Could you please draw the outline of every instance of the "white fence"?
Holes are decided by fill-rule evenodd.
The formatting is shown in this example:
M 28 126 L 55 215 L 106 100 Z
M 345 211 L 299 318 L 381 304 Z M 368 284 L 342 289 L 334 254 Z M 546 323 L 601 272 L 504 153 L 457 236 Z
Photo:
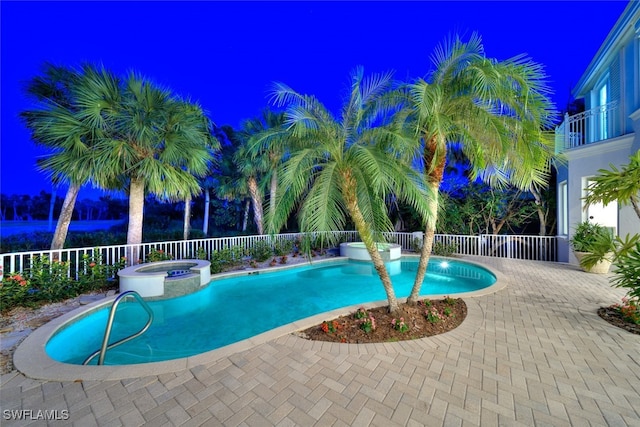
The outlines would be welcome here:
M 214 252 L 235 247 L 248 250 L 258 241 L 276 242 L 286 240 L 296 241 L 302 238 L 305 234 L 295 233 L 272 235 L 239 236 L 163 242 L 144 243 L 137 245 L 121 245 L 53 250 L 46 250 L 0 254 L 1 259 L 2 273 L 22 273 L 32 265 L 36 257 L 46 257 L 51 260 L 70 262 L 69 275 L 75 278 L 85 256 L 92 257 L 96 252 L 100 255 L 102 264 L 111 265 L 126 257 L 126 265 L 148 262 L 148 255 L 152 250 L 162 251 L 175 259 L 195 258 L 200 254 L 209 258 Z M 491 235 L 469 236 L 436 234 L 434 244 L 449 249 L 452 253 L 460 255 L 473 255 L 546 261 L 557 261 L 557 243 L 555 237 L 528 236 L 522 235 Z M 390 242 L 401 244 L 403 251 L 413 251 L 421 244 L 422 233 L 386 233 L 385 238 Z M 333 232 L 333 237 L 341 242 L 350 242 L 359 240 L 357 231 Z M 315 234 L 313 238 L 321 238 L 322 234 Z
M 513 235 L 491 235 L 485 234 L 477 236 L 449 235 L 437 234 L 434 239 L 434 245 L 439 243 L 445 246 L 451 245 L 454 253 L 461 255 L 474 255 L 515 259 L 523 259 L 541 261 L 557 261 L 557 240 L 555 236 Z

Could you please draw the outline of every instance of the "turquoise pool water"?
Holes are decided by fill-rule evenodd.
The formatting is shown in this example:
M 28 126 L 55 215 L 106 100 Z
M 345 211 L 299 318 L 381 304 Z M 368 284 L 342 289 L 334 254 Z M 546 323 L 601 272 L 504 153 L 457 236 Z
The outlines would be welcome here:
M 150 302 L 155 318 L 149 330 L 140 337 L 108 351 L 104 364 L 117 365 L 154 362 L 186 357 L 216 349 L 307 317 L 342 307 L 387 299 L 383 288 L 371 262 L 339 261 L 335 263 L 308 265 L 282 271 L 235 277 L 212 281 L 209 286 L 195 293 L 171 299 Z M 46 352 L 53 359 L 64 363 L 81 364 L 89 354 L 100 348 L 109 311 L 106 307 L 61 328 L 46 344 Z M 491 272 L 479 266 L 459 261 L 432 259 L 422 289 L 422 295 L 451 295 L 478 290 L 492 285 L 497 279 Z M 142 328 L 147 319 L 147 314 L 140 305 L 134 302 L 124 302 L 119 305 L 112 332 L 111 342 L 131 334 Z M 398 298 L 406 298 L 410 292 L 417 268 L 418 259 L 401 259 L 387 264 Z

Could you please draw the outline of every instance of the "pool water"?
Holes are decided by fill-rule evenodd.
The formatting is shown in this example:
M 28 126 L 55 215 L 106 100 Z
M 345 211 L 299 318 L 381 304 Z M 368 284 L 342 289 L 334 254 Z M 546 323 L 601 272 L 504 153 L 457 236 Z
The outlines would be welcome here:
M 154 322 L 146 333 L 135 339 L 108 351 L 104 363 L 114 365 L 144 363 L 182 358 L 213 350 L 313 315 L 348 306 L 387 299 L 383 287 L 371 262 L 343 261 L 310 265 L 280 271 L 241 276 L 212 281 L 209 286 L 195 293 L 175 298 L 148 302 L 154 313 Z M 100 348 L 109 311 L 108 306 L 61 328 L 46 344 L 46 353 L 55 360 L 73 364 L 81 364 L 89 354 Z M 496 280 L 494 274 L 479 266 L 459 261 L 432 259 L 420 295 L 451 295 L 478 290 L 492 285 Z M 119 305 L 110 340 L 112 342 L 134 333 L 143 327 L 148 315 L 138 303 L 127 300 Z M 397 297 L 406 298 L 411 291 L 418 263 L 418 258 L 393 261 L 387 264 Z

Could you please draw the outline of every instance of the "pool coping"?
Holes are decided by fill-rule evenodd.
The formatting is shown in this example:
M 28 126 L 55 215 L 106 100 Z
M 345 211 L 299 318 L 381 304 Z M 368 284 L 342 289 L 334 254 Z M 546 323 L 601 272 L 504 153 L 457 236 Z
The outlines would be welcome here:
M 484 312 L 476 300 L 467 300 L 467 316 L 460 326 L 450 332 L 421 339 L 373 344 L 345 344 L 306 340 L 294 333 L 354 311 L 359 307 L 372 308 L 387 304 L 387 300 L 354 305 L 311 316 L 226 346 L 193 356 L 165 361 L 129 365 L 85 366 L 59 362 L 49 357 L 45 350 L 46 343 L 62 325 L 111 303 L 117 297 L 114 295 L 76 309 L 57 318 L 36 329 L 18 346 L 14 354 L 14 367 L 26 376 L 35 379 L 58 381 L 91 381 L 118 380 L 177 372 L 197 366 L 210 364 L 224 358 L 276 339 L 281 344 L 290 345 L 301 349 L 324 350 L 333 349 L 338 352 L 367 354 L 406 351 L 421 351 L 447 344 L 453 340 L 458 341 L 470 336 L 484 324 Z M 465 263 L 473 264 L 488 270 L 496 277 L 496 283 L 477 291 L 455 294 L 458 298 L 474 298 L 497 292 L 507 286 L 507 279 L 502 273 L 479 262 L 463 259 Z M 212 280 L 239 275 L 250 275 L 251 271 L 224 273 L 211 278 Z M 268 272 L 299 267 L 298 265 L 277 267 L 261 271 Z M 316 263 L 342 261 L 345 257 L 336 257 L 330 259 L 312 261 Z M 423 295 L 422 297 L 434 299 L 448 295 Z M 419 257 L 419 255 L 403 254 L 403 257 Z M 404 303 L 407 298 L 398 298 L 399 303 Z

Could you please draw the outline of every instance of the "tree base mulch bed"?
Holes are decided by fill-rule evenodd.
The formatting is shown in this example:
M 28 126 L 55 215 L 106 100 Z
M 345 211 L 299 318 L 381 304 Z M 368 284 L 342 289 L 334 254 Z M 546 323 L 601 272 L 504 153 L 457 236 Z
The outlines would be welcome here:
M 640 335 L 640 325 L 631 322 L 624 319 L 618 309 L 613 307 L 600 307 L 597 312 L 599 316 L 610 324 L 628 331 L 634 334 Z
M 394 317 L 388 311 L 388 306 L 366 309 L 367 314 L 374 317 L 376 324 L 376 329 L 368 333 L 361 328 L 362 320 L 355 317 L 354 313 L 334 319 L 337 323 L 337 331 L 330 333 L 324 332 L 321 324 L 297 333 L 300 337 L 311 340 L 344 343 L 376 343 L 418 339 L 444 333 L 453 330 L 463 322 L 467 314 L 467 307 L 463 299 L 453 299 L 449 304 L 444 300 L 430 300 L 431 304 L 428 308 L 423 302 L 418 305 L 399 304 L 405 322 L 409 327 L 408 331 L 402 332 L 394 328 L 392 324 Z M 441 314 L 447 308 L 451 311 L 449 316 L 443 315 L 443 319 L 436 322 L 428 321 L 425 311 L 434 307 Z M 399 321 L 399 316 L 395 316 L 396 321 Z

